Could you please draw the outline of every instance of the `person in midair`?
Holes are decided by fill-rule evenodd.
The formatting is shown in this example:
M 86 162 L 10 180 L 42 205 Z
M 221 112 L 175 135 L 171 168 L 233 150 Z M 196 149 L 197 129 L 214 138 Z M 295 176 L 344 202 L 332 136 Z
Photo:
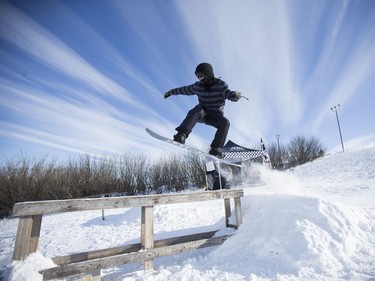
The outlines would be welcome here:
M 228 87 L 227 83 L 214 76 L 213 67 L 208 63 L 201 63 L 196 67 L 195 74 L 199 80 L 193 84 L 169 90 L 164 95 L 165 99 L 173 95 L 197 95 L 198 97 L 199 104 L 189 111 L 186 117 L 176 129 L 177 133 L 173 136 L 174 141 L 184 144 L 189 135 L 197 122 L 212 126 L 217 129 L 213 140 L 211 144 L 210 154 L 223 159 L 222 149 L 226 140 L 230 124 L 229 120 L 224 115 L 224 108 L 226 99 L 236 102 L 241 98 L 241 93 L 237 91 L 231 91 Z

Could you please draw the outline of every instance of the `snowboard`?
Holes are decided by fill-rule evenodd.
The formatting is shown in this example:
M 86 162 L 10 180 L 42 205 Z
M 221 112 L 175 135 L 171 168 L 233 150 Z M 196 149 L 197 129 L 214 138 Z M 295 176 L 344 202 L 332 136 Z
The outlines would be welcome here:
M 151 136 L 157 139 L 165 142 L 179 147 L 188 150 L 188 151 L 210 159 L 219 164 L 225 164 L 231 166 L 239 167 L 243 167 L 243 165 L 237 164 L 224 159 L 219 158 L 206 152 L 200 150 L 194 147 L 179 143 L 171 139 L 162 136 L 156 133 L 150 129 L 146 127 L 146 132 Z

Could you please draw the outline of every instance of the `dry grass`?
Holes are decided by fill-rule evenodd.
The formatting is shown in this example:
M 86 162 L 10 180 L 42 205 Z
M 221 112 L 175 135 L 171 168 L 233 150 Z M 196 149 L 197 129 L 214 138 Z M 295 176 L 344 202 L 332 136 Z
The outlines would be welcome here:
M 23 156 L 16 157 L 2 164 L 0 171 L 0 214 L 6 214 L 10 212 L 16 202 L 57 199 L 78 198 L 116 192 L 128 195 L 145 194 L 154 192 L 159 193 L 166 191 L 180 191 L 192 185 L 203 187 L 205 183 L 205 172 L 203 163 L 196 155 L 186 155 L 182 156 L 177 154 L 164 157 L 158 161 L 151 163 L 149 159 L 142 155 L 125 155 L 102 158 L 87 156 L 78 156 L 63 164 L 53 160 L 48 160 L 48 157 L 32 158 L 28 159 Z

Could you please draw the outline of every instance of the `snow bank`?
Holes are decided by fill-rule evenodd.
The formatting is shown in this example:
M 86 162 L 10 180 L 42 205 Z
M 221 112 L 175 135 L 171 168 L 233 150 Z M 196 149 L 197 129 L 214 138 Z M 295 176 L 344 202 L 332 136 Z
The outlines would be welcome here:
M 237 268 L 236 272 L 249 279 L 252 273 L 259 276 L 293 275 L 302 278 L 310 278 L 312 273 L 327 277 L 351 279 L 356 277 L 357 273 L 369 274 L 374 265 L 373 261 L 366 261 L 366 256 L 375 257 L 375 250 L 373 236 L 373 223 L 375 216 L 368 216 L 363 210 L 349 208 L 339 204 L 333 204 L 319 199 L 292 195 L 250 195 L 244 198 L 245 207 L 244 222 L 237 234 L 211 253 L 207 259 L 213 266 L 221 261 L 221 270 L 229 271 L 233 266 Z
M 193 280 L 342 280 L 367 280 L 371 276 L 375 276 L 375 253 L 374 226 L 375 214 L 368 215 L 365 211 L 327 202 L 321 199 L 294 195 L 279 195 L 249 194 L 243 200 L 244 221 L 236 234 L 219 247 L 215 248 L 208 254 L 188 259 L 181 265 L 167 266 L 150 276 L 143 276 L 140 280 Z
M 43 281 L 43 276 L 38 271 L 56 266 L 51 259 L 45 257 L 38 252 L 29 255 L 24 261 L 15 261 L 3 272 L 2 277 L 4 281 L 12 281 L 10 280 L 19 281 Z
M 352 151 L 330 155 L 325 157 L 295 168 L 291 173 L 300 179 L 301 184 L 309 194 L 320 197 L 328 198 L 333 201 L 339 201 L 346 204 L 354 206 L 370 208 L 375 208 L 375 148 L 368 148 L 360 150 Z

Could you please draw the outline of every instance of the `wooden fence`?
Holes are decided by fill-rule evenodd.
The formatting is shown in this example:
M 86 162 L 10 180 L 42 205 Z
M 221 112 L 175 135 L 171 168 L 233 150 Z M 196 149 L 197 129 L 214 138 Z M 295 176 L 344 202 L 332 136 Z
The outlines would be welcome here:
M 57 257 L 51 259 L 59 266 L 41 271 L 45 280 L 96 271 L 129 263 L 139 262 L 144 264 L 144 270 L 153 269 L 153 258 L 179 253 L 185 251 L 222 244 L 230 236 L 213 237 L 216 231 L 195 234 L 154 241 L 154 235 L 153 206 L 158 205 L 204 201 L 223 199 L 227 227 L 237 228 L 242 222 L 241 206 L 242 188 L 233 190 L 224 190 L 171 194 L 104 198 L 39 201 L 15 203 L 13 210 L 12 217 L 19 217 L 19 222 L 14 249 L 13 260 L 23 260 L 31 253 L 37 251 L 43 215 L 55 213 L 135 207 L 141 207 L 141 232 L 140 243 L 136 244 Z M 232 197 L 234 201 L 235 225 L 230 224 L 231 210 L 230 202 Z

